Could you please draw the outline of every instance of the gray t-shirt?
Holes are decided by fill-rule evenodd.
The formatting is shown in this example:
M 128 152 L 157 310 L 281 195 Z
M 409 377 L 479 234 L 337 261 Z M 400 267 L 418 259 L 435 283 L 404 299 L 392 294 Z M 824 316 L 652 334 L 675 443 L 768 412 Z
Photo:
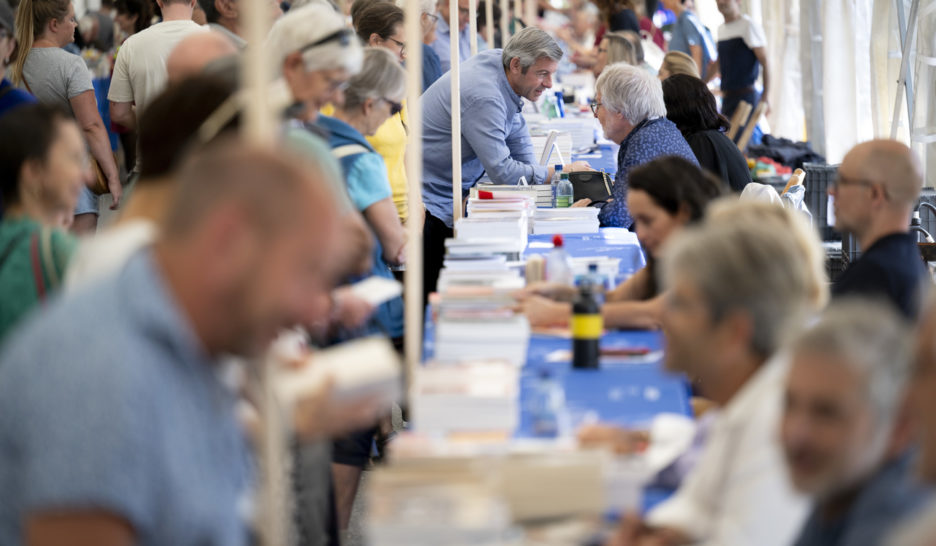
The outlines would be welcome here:
M 68 52 L 60 48 L 48 47 L 46 48 L 32 48 L 28 54 L 23 69 L 23 75 L 29 90 L 43 103 L 57 105 L 72 113 L 70 100 L 84 92 L 93 89 L 91 74 L 84 61 L 80 56 Z

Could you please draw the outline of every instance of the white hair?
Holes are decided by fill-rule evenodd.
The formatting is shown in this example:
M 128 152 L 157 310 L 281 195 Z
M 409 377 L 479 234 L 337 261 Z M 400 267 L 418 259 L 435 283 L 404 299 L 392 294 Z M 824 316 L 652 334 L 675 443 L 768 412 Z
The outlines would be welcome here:
M 603 70 L 596 83 L 596 92 L 602 95 L 601 103 L 604 108 L 622 114 L 632 126 L 645 120 L 659 118 L 665 116 L 666 112 L 661 83 L 657 77 L 650 75 L 647 71 L 640 67 L 631 66 L 626 63 L 616 63 L 608 66 Z
M 557 42 L 547 32 L 535 27 L 527 27 L 515 34 L 507 43 L 502 52 L 502 62 L 504 67 L 509 69 L 510 63 L 513 58 L 518 58 L 521 67 L 524 72 L 539 59 L 545 57 L 557 62 L 562 59 L 563 53 Z
M 361 107 L 367 99 L 376 99 L 380 98 L 400 101 L 404 98 L 406 90 L 406 73 L 396 56 L 386 49 L 375 47 L 366 47 L 364 51 L 364 59 L 361 71 L 350 79 L 344 94 L 343 110 L 348 111 Z
M 773 221 L 760 221 L 753 216 L 736 218 L 729 222 L 706 220 L 703 225 L 687 228 L 670 242 L 664 252 L 662 267 L 664 286 L 671 287 L 676 279 L 686 279 L 699 290 L 713 322 L 717 323 L 734 312 L 741 311 L 750 318 L 752 331 L 749 348 L 754 353 L 767 359 L 776 352 L 788 332 L 798 325 L 812 303 L 814 283 L 802 247 Z
M 347 27 L 342 17 L 326 4 L 318 3 L 311 3 L 297 9 L 291 9 L 274 23 L 266 40 L 267 56 L 273 63 L 277 76 L 281 73 L 285 59 L 291 54 L 301 50 L 318 41 L 344 29 L 348 31 L 347 39 L 329 41 L 303 51 L 303 59 L 309 71 L 344 69 L 353 74 L 360 70 L 363 57 L 362 47 L 353 30 Z

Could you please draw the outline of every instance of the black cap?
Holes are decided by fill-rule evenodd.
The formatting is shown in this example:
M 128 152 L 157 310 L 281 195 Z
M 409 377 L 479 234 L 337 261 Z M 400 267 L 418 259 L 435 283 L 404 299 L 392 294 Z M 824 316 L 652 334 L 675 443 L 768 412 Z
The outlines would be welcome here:
M 15 35 L 15 27 L 13 11 L 7 0 L 0 0 L 0 26 L 4 27 L 11 36 Z

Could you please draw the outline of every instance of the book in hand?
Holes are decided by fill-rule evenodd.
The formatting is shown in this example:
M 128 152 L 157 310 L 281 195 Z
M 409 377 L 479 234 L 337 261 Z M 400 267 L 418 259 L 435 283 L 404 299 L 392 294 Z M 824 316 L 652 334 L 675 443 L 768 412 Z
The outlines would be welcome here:
M 386 338 L 376 336 L 347 342 L 312 354 L 304 366 L 297 369 L 284 369 L 276 374 L 273 387 L 281 401 L 289 406 L 305 395 L 319 391 L 329 378 L 333 381 L 332 397 L 339 400 L 349 400 L 375 397 L 379 403 L 388 405 L 400 399 L 402 392 L 400 358 Z

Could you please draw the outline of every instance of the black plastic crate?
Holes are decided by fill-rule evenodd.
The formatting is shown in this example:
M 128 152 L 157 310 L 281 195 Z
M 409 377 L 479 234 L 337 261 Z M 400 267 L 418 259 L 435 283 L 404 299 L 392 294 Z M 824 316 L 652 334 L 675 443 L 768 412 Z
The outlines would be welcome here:
M 806 205 L 812 215 L 813 223 L 817 228 L 822 241 L 841 240 L 841 235 L 828 225 L 828 189 L 837 175 L 838 165 L 829 165 L 814 163 L 805 163 L 803 167 L 805 174 L 804 184 L 806 189 L 805 200 Z

